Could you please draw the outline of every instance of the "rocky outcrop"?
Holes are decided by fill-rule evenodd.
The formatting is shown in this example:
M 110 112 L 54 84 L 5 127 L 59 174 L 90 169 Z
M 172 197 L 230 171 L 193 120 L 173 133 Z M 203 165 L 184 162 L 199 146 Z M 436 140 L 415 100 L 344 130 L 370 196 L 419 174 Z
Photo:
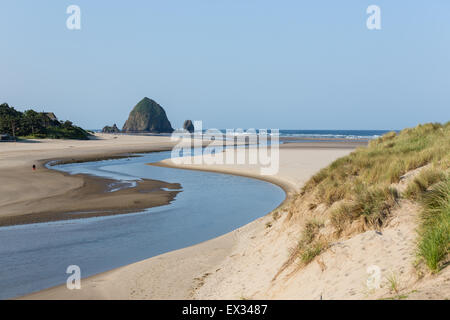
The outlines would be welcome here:
M 130 133 L 141 133 L 145 132 L 158 133 L 172 133 L 174 130 L 171 125 L 163 108 L 157 103 L 153 100 L 145 97 L 134 107 L 130 114 L 128 119 L 124 125 L 122 131 Z
M 110 126 L 106 126 L 102 129 L 102 133 L 120 133 L 120 129 L 118 128 L 116 124 L 115 123 L 112 127 Z
M 183 125 L 183 129 L 191 133 L 195 132 L 194 131 L 194 126 L 191 120 L 186 120 Z

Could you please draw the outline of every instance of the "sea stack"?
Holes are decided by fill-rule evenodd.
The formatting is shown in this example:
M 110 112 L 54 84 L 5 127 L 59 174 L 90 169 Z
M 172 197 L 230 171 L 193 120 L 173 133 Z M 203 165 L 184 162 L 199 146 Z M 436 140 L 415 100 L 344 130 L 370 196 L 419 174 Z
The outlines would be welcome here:
M 130 114 L 128 119 L 125 123 L 123 127 L 122 132 L 131 133 L 172 133 L 174 130 L 171 125 L 163 108 L 157 103 L 153 100 L 145 97 L 134 107 Z
M 112 127 L 110 126 L 106 126 L 102 129 L 102 133 L 120 133 L 120 130 L 118 128 L 116 124 L 115 123 Z
M 195 132 L 194 131 L 194 126 L 191 120 L 185 120 L 183 125 L 183 129 L 191 133 Z

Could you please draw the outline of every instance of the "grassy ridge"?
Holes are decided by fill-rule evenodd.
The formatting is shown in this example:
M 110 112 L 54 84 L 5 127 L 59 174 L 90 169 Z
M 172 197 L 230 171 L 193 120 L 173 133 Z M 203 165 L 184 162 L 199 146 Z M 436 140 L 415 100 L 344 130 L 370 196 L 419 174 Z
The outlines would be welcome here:
M 424 260 L 428 267 L 434 272 L 439 271 L 443 261 L 449 256 L 450 242 L 450 178 L 447 179 L 433 186 L 431 190 L 424 193 L 422 197 L 422 201 L 425 206 L 421 215 L 422 223 L 420 229 L 420 236 L 418 248 L 419 254 Z
M 302 190 L 302 194 L 314 193 L 318 202 L 330 206 L 336 202 L 341 201 L 341 206 L 335 213 L 333 220 L 337 229 L 342 228 L 344 223 L 364 215 L 367 224 L 380 226 L 399 196 L 398 192 L 390 186 L 398 181 L 407 172 L 431 163 L 434 169 L 433 177 L 429 177 L 428 186 L 429 182 L 436 182 L 443 178 L 442 172 L 450 168 L 450 122 L 444 125 L 438 124 L 430 124 L 420 125 L 415 128 L 402 130 L 399 134 L 392 132 L 371 142 L 367 148 L 360 148 L 348 155 L 335 161 L 328 167 L 323 169 L 309 180 Z
M 44 129 L 42 133 L 38 133 L 19 137 L 22 139 L 47 139 L 45 138 L 52 139 L 69 139 L 88 140 L 89 133 L 85 130 L 79 127 L 75 126 L 67 127 L 62 126 L 60 127 L 49 127 Z
M 431 192 L 425 199 L 435 199 L 446 194 L 448 202 L 448 188 L 441 187 L 434 189 L 437 184 L 446 182 L 448 187 L 448 170 L 450 166 L 450 121 L 445 124 L 427 124 L 404 130 L 398 133 L 391 132 L 371 142 L 367 148 L 359 148 L 347 156 L 336 160 L 329 166 L 321 170 L 306 183 L 301 192 L 300 199 L 314 199 L 314 203 L 310 203 L 310 210 L 323 203 L 329 209 L 329 216 L 331 224 L 337 237 L 351 226 L 352 222 L 359 221 L 366 228 L 379 229 L 398 202 L 399 198 L 406 198 L 417 201 L 425 198 L 424 194 Z M 446 201 L 423 200 L 427 209 L 423 215 L 427 217 L 422 227 L 420 253 L 432 270 L 436 270 L 438 264 L 448 252 L 449 217 L 448 206 L 439 207 L 435 204 Z M 321 227 L 317 224 L 306 223 L 303 229 L 303 235 L 294 254 L 306 263 L 311 260 L 325 248 L 324 237 L 318 236 Z M 404 193 L 400 194 L 393 184 L 398 183 L 407 172 L 424 166 L 429 165 L 410 184 Z M 436 218 L 429 218 L 435 212 L 443 212 L 436 215 Z

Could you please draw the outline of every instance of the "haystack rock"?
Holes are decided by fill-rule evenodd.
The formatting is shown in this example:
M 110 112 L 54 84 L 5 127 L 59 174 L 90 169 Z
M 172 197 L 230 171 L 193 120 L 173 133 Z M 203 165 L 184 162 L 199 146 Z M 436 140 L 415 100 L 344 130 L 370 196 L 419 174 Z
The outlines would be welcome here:
M 186 120 L 183 125 L 183 129 L 191 133 L 195 132 L 194 131 L 194 126 L 191 120 Z
M 172 133 L 174 130 L 171 125 L 163 108 L 157 103 L 153 100 L 145 97 L 134 107 L 130 114 L 128 119 L 125 123 L 122 130 L 124 132 L 133 133 L 131 132 L 138 133 L 148 132 L 153 133 Z
M 120 133 L 120 130 L 118 128 L 116 124 L 115 123 L 112 127 L 110 126 L 106 126 L 102 129 L 102 133 Z

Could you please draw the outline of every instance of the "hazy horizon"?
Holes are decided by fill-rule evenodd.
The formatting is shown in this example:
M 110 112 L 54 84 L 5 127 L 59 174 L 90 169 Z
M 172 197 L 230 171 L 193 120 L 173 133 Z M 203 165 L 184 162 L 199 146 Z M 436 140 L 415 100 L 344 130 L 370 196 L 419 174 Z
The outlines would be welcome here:
M 181 127 L 185 119 L 202 120 L 204 128 L 270 128 L 312 130 L 396 130 L 428 122 L 447 122 L 450 118 L 450 25 L 448 1 L 365 1 L 353 0 L 340 3 L 333 1 L 286 1 L 281 4 L 270 1 L 217 1 L 195 0 L 188 2 L 137 1 L 130 3 L 75 1 L 42 2 L 19 0 L 1 3 L 0 35 L 4 48 L 0 52 L 0 103 L 5 102 L 21 111 L 32 108 L 38 111 L 54 112 L 60 119 L 68 119 L 87 129 L 97 129 L 116 123 L 121 128 L 133 107 L 145 96 L 155 100 L 164 108 L 173 127 Z M 81 30 L 68 30 L 66 8 L 73 3 L 81 8 Z M 368 30 L 366 8 L 373 3 L 381 8 L 381 30 Z

